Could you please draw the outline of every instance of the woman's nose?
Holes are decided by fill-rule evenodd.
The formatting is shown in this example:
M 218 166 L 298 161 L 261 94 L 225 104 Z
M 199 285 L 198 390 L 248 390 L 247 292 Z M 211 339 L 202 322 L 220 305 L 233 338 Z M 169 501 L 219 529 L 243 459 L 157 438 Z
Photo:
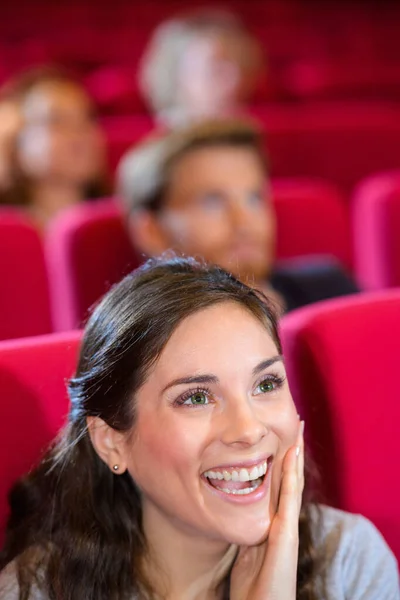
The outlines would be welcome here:
M 267 424 L 262 421 L 256 413 L 249 400 L 243 401 L 243 399 L 226 409 L 223 416 L 224 419 L 221 440 L 225 445 L 252 446 L 258 444 L 268 432 Z

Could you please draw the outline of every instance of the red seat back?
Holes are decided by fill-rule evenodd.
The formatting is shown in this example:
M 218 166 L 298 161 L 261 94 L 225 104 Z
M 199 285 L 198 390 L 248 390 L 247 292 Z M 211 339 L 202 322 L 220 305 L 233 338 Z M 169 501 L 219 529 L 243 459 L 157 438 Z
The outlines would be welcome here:
M 365 103 L 348 103 L 305 104 L 300 107 L 267 106 L 262 110 L 258 110 L 255 114 L 263 124 L 266 134 L 266 144 L 269 157 L 272 177 L 319 177 L 325 180 L 334 182 L 342 191 L 349 192 L 360 179 L 378 171 L 400 168 L 400 110 L 392 105 Z
M 400 496 L 398 426 L 400 419 L 400 406 L 398 390 L 398 377 L 400 346 L 400 290 L 374 293 L 328 301 L 295 311 L 282 319 L 281 332 L 289 380 L 296 403 L 306 422 L 307 438 L 312 453 L 319 466 L 323 488 L 329 502 L 343 509 L 364 514 L 378 526 L 399 559 L 400 555 Z
M 11 209 L 0 209 L 0 279 L 2 286 L 0 297 L 0 339 L 7 339 L 49 333 L 52 329 L 50 310 L 48 286 L 42 242 L 39 233 L 31 223 L 18 211 Z
M 90 307 L 101 298 L 110 287 L 138 265 L 139 261 L 132 248 L 124 228 L 120 211 L 116 203 L 110 200 L 103 200 L 74 207 L 66 211 L 51 223 L 46 241 L 47 257 L 51 290 L 54 326 L 56 330 L 66 330 L 80 326 L 88 316 Z
M 345 267 L 352 269 L 352 257 L 350 231 L 349 212 L 345 199 L 332 184 L 311 180 L 299 180 L 288 179 L 273 181 L 273 194 L 277 220 L 277 259 L 284 259 L 307 255 L 325 254 L 334 257 Z
M 379 175 L 372 177 L 360 184 L 353 196 L 352 211 L 355 269 L 360 284 L 367 289 L 377 289 L 400 286 L 400 171 L 392 173 Z
M 8 512 L 7 495 L 13 483 L 37 464 L 43 452 L 55 437 L 65 421 L 69 406 L 66 389 L 66 381 L 74 372 L 81 333 L 76 331 L 65 334 L 53 334 L 3 342 L 0 343 L 0 387 L 1 391 L 0 418 L 0 546 Z

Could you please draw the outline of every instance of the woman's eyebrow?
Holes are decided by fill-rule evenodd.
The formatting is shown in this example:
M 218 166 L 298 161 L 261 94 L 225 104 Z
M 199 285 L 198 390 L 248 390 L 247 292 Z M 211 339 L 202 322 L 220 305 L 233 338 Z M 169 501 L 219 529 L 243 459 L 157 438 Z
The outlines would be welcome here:
M 161 393 L 163 393 L 168 389 L 174 386 L 185 384 L 191 384 L 195 383 L 200 384 L 211 384 L 209 383 L 215 384 L 219 382 L 219 379 L 215 375 L 207 374 L 197 375 L 184 377 L 175 379 L 166 385 L 163 389 Z
M 179 385 L 186 384 L 216 384 L 220 382 L 217 376 L 210 374 L 203 374 L 201 375 L 196 375 L 183 377 L 175 379 L 168 383 L 162 390 L 162 394 L 167 390 L 172 387 Z M 265 369 L 269 367 L 276 362 L 283 361 L 282 355 L 278 355 L 262 361 L 253 369 L 253 376 L 257 375 Z
M 283 356 L 281 355 L 277 355 L 262 361 L 253 369 L 253 376 L 255 376 L 273 364 L 277 362 L 283 362 Z

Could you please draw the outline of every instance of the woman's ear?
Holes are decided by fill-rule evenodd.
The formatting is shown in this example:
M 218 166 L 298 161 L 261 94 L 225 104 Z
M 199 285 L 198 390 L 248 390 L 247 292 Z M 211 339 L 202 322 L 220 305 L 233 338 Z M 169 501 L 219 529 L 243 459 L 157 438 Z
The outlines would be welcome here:
M 99 456 L 114 474 L 122 474 L 127 468 L 126 464 L 124 446 L 125 438 L 124 433 L 116 430 L 111 427 L 99 417 L 87 417 L 87 425 L 92 445 Z

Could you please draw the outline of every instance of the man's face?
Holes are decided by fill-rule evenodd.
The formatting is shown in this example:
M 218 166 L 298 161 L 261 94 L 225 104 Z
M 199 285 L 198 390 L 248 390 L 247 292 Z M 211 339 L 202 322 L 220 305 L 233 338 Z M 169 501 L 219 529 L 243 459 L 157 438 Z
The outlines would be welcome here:
M 264 168 L 256 152 L 250 148 L 223 145 L 192 150 L 173 166 L 165 199 L 162 208 L 156 215 L 158 230 L 165 250 L 170 249 L 189 255 L 202 257 L 208 262 L 220 265 L 242 279 L 260 280 L 268 276 L 274 259 L 275 241 L 275 216 L 270 200 Z

